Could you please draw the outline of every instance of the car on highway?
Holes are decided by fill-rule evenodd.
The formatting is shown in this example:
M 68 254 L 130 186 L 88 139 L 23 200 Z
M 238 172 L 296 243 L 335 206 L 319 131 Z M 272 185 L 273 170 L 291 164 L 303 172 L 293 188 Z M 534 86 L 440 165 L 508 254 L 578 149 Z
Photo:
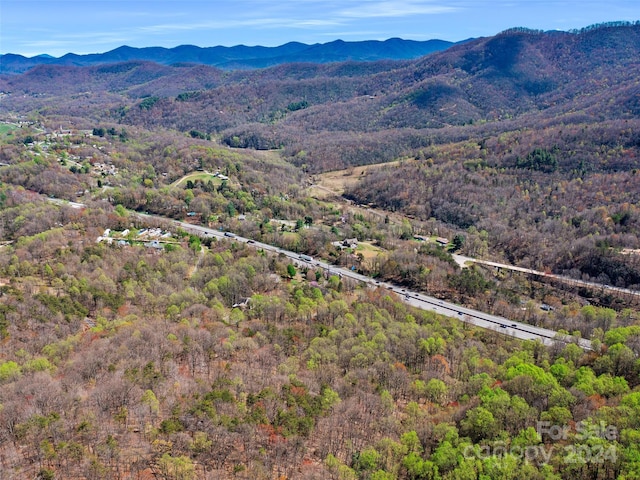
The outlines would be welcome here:
M 232 238 L 235 238 L 236 236 L 236 235 L 230 232 L 226 232 L 225 231 L 224 236 Z

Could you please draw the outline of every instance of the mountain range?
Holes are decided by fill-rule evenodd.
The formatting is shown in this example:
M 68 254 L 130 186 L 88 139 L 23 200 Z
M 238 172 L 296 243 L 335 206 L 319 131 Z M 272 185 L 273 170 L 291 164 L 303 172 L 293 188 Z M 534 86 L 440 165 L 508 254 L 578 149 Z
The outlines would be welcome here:
M 196 131 L 216 136 L 230 145 L 263 149 L 285 147 L 296 162 L 314 171 L 390 160 L 434 141 L 450 141 L 457 138 L 493 136 L 499 132 L 536 125 L 596 123 L 611 120 L 635 121 L 640 114 L 640 24 L 599 25 L 576 32 L 544 32 L 515 28 L 490 37 L 474 39 L 416 59 L 311 63 L 288 63 L 260 69 L 223 70 L 219 67 L 183 62 L 166 65 L 144 60 L 125 60 L 132 51 L 123 49 L 111 52 L 114 63 L 84 66 L 40 64 L 21 74 L 0 74 L 0 91 L 5 93 L 0 104 L 0 111 L 26 114 L 36 111 L 67 118 L 73 116 L 90 125 L 98 122 L 168 128 L 185 132 Z M 382 55 L 371 50 L 376 46 L 406 43 L 391 41 L 375 43 L 359 42 L 361 55 L 368 48 L 372 57 Z M 300 56 L 306 51 L 288 43 L 279 53 Z M 349 50 L 347 42 L 333 42 L 331 51 Z
M 545 32 L 516 28 L 488 37 L 475 39 L 414 59 L 319 63 L 295 62 L 258 69 L 228 69 L 182 61 L 166 65 L 146 60 L 128 60 L 96 65 L 38 65 L 21 74 L 0 74 L 0 119 L 42 119 L 55 127 L 94 130 L 132 149 L 126 156 L 132 170 L 139 162 L 154 161 L 157 173 L 170 171 L 164 157 L 174 152 L 181 162 L 195 161 L 193 142 L 204 150 L 221 145 L 250 150 L 267 150 L 311 175 L 358 166 L 398 161 L 360 179 L 343 194 L 355 203 L 379 206 L 424 220 L 434 219 L 465 230 L 473 227 L 488 232 L 493 244 L 510 262 L 527 264 L 594 278 L 607 274 L 607 284 L 640 285 L 640 274 L 626 268 L 625 262 L 597 261 L 597 238 L 604 230 L 622 235 L 602 244 L 640 247 L 640 242 L 619 240 L 628 233 L 637 234 L 639 197 L 637 176 L 640 166 L 640 24 L 602 24 L 575 32 Z M 0 160 L 11 165 L 27 139 L 24 135 L 0 151 Z M 38 175 L 25 175 L 22 166 L 13 170 L 13 183 L 26 184 Z M 566 247 L 578 238 L 584 243 L 569 253 Z M 130 203 L 131 208 L 143 208 L 143 203 Z M 147 198 L 141 193 L 130 198 Z
M 412 59 L 449 48 L 454 43 L 441 40 L 415 41 L 392 38 L 384 41 L 365 41 L 349 42 L 338 40 L 322 44 L 307 44 L 296 42 L 290 42 L 277 47 L 249 46 L 240 45 L 231 47 L 217 46 L 204 48 L 191 45 L 184 45 L 173 48 L 154 47 L 138 48 L 123 46 L 105 53 L 81 55 L 70 53 L 58 58 L 47 55 L 29 57 L 13 54 L 0 55 L 0 73 L 21 73 L 37 65 L 87 66 L 130 61 L 148 61 L 165 65 L 187 63 L 214 66 L 226 70 L 263 68 L 286 63 L 308 62 L 313 63 L 323 63 L 347 61 L 370 61 L 390 59 Z

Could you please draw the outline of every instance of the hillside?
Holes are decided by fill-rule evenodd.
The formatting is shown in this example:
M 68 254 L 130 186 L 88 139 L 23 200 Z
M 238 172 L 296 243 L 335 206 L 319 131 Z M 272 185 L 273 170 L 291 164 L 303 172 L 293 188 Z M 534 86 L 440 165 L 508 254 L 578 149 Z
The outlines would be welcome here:
M 634 471 L 638 420 L 637 326 L 627 326 L 631 319 L 619 314 L 620 326 L 603 336 L 608 352 L 585 354 L 575 345 L 548 349 L 536 343 L 511 341 L 495 333 L 466 328 L 454 320 L 408 307 L 385 289 L 368 290 L 310 268 L 291 269 L 282 258 L 259 255 L 231 240 L 207 242 L 173 232 L 160 250 L 145 245 L 143 223 L 126 235 L 121 230 L 132 222 L 98 206 L 82 210 L 53 205 L 15 188 L 3 188 L 0 215 L 6 228 L 2 238 L 18 237 L 15 244 L 0 249 L 0 274 L 4 284 L 0 328 L 3 349 L 0 364 L 0 462 L 3 478 L 127 479 L 158 478 L 165 480 L 306 478 L 397 479 L 429 478 L 444 479 L 495 477 L 542 479 L 589 477 L 612 479 Z M 590 307 L 574 312 L 575 320 L 599 323 L 617 319 L 614 311 Z M 483 451 L 500 452 L 507 444 L 513 453 L 527 445 L 528 457 L 515 455 L 506 465 Z M 538 422 L 567 427 L 567 439 L 560 445 Z M 602 457 L 602 462 L 571 462 L 572 449 Z M 252 299 L 247 310 L 231 306 L 246 295 Z M 94 241 L 111 226 L 112 243 Z M 601 422 L 608 430 L 588 430 Z M 115 241 L 124 236 L 130 240 L 124 245 Z
M 125 123 L 218 133 L 225 137 L 237 136 L 247 146 L 296 145 L 296 138 L 302 134 L 313 143 L 313 137 L 328 132 L 380 132 L 392 129 L 418 130 L 436 128 L 438 133 L 416 133 L 418 137 L 448 136 L 441 127 L 488 123 L 483 129 L 456 134 L 460 137 L 500 130 L 499 121 L 533 115 L 529 122 L 571 114 L 603 115 L 607 118 L 630 118 L 638 113 L 637 88 L 633 80 L 638 76 L 638 55 L 640 51 L 640 25 L 591 29 L 578 33 L 555 34 L 518 30 L 507 31 L 494 37 L 474 40 L 413 61 L 352 62 L 328 64 L 291 64 L 250 72 L 225 72 L 211 67 L 187 65 L 167 66 L 139 61 L 90 67 L 39 66 L 22 75 L 1 77 L 0 88 L 19 96 L 25 93 L 38 99 L 4 98 L 3 106 L 23 110 L 46 104 L 49 111 L 65 114 L 71 109 L 82 108 L 85 116 L 97 108 L 104 116 L 103 105 L 83 105 L 81 93 L 94 95 L 104 91 L 119 95 L 119 107 L 110 109 L 111 119 Z M 321 159 L 312 158 L 313 166 L 322 170 Z M 151 97 L 158 101 L 141 103 L 139 98 Z M 276 138 L 260 138 L 268 136 L 267 132 L 274 132 Z M 256 140 L 247 139 L 247 128 Z M 313 146 L 304 148 L 313 156 Z
M 604 242 L 620 248 L 636 248 L 637 216 L 633 207 L 639 200 L 633 172 L 638 168 L 640 93 L 636 80 L 640 75 L 640 25 L 604 25 L 572 33 L 551 33 L 514 29 L 489 38 L 473 40 L 416 60 L 360 62 L 286 64 L 261 70 L 228 72 L 202 65 L 169 66 L 140 61 L 88 67 L 39 66 L 22 75 L 2 76 L 0 89 L 10 93 L 1 99 L 0 109 L 24 113 L 37 110 L 62 119 L 72 117 L 87 129 L 106 121 L 147 128 L 168 128 L 217 139 L 228 146 L 252 149 L 280 149 L 284 159 L 310 173 L 413 157 L 419 161 L 367 176 L 345 193 L 353 200 L 403 212 L 424 221 L 434 218 L 461 230 L 487 231 L 492 252 L 511 262 L 633 285 L 639 283 L 636 268 L 627 266 L 632 259 L 600 259 L 595 243 Z M 606 209 L 605 218 L 621 215 L 626 219 L 623 225 L 595 220 L 601 207 Z M 573 261 L 561 245 L 582 245 Z M 572 193 L 560 196 L 549 193 L 568 185 Z M 625 185 L 624 190 L 600 191 L 613 185 Z M 512 199 L 507 209 L 500 203 Z M 465 187 L 457 184 L 464 177 Z

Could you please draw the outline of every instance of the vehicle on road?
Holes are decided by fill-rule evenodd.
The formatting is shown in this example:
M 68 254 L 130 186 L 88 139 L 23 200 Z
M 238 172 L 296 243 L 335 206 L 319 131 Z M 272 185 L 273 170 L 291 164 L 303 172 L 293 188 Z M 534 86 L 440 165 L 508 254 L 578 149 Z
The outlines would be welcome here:
M 308 262 L 312 262 L 313 260 L 313 258 L 311 256 L 303 254 L 300 254 L 299 257 L 302 260 Z
M 235 238 L 236 236 L 236 235 L 230 232 L 226 232 L 225 231 L 224 236 L 232 238 Z

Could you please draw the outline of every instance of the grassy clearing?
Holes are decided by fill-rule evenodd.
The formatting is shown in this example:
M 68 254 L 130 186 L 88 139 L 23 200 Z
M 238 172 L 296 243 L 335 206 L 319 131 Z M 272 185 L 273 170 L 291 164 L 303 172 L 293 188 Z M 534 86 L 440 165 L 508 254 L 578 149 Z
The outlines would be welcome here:
M 260 159 L 268 163 L 276 165 L 288 165 L 288 162 L 282 158 L 281 152 L 278 150 L 259 150 L 255 151 L 251 151 L 251 156 L 255 159 Z M 232 149 L 241 151 L 244 149 Z
M 171 184 L 171 187 L 177 188 L 182 184 L 187 182 L 189 179 L 193 182 L 200 180 L 204 182 L 212 181 L 215 186 L 222 184 L 222 180 L 212 174 L 204 172 L 193 172 L 182 177 Z
M 347 169 L 334 171 L 321 174 L 315 176 L 317 186 L 314 190 L 313 194 L 318 198 L 327 198 L 334 195 L 340 196 L 344 193 L 345 189 L 357 183 L 362 178 L 372 171 L 382 168 L 397 165 L 402 161 L 390 162 L 365 166 L 353 167 Z
M 375 246 L 368 242 L 360 242 L 357 247 L 356 250 L 357 253 L 361 253 L 365 259 L 369 259 L 377 257 L 380 254 L 386 252 L 379 247 Z
M 11 132 L 17 128 L 15 125 L 4 123 L 0 123 L 0 135 L 5 135 Z

